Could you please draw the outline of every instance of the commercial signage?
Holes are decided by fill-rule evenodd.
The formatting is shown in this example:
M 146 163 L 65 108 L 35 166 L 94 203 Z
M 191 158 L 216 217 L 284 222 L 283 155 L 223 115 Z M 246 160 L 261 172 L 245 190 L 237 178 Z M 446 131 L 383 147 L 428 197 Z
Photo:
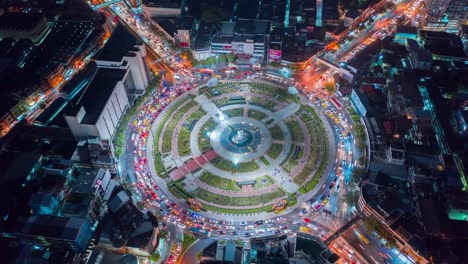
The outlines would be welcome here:
M 270 49 L 269 52 L 269 56 L 270 60 L 275 60 L 277 61 L 281 60 L 282 52 L 281 50 L 276 50 Z

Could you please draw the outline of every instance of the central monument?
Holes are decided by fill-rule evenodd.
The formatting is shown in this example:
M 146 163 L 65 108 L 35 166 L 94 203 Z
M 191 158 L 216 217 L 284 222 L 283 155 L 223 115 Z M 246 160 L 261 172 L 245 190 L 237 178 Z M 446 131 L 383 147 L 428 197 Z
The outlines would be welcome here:
M 232 138 L 232 142 L 236 144 L 241 144 L 248 140 L 248 136 L 243 129 L 238 129 L 236 133 Z

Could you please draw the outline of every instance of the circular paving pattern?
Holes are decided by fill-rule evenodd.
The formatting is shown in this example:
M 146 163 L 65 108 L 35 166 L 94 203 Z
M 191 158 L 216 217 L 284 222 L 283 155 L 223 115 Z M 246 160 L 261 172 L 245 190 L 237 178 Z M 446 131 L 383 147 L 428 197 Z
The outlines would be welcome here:
M 237 164 L 237 163 L 251 161 L 265 154 L 271 144 L 271 138 L 269 130 L 264 124 L 257 120 L 247 117 L 232 117 L 221 122 L 217 126 L 209 135 L 211 145 L 218 155 Z
M 152 125 L 152 134 L 155 140 L 146 144 L 152 144 L 154 161 L 149 167 L 154 177 L 163 177 L 166 183 L 164 190 L 169 198 L 177 202 L 189 201 L 197 204 L 196 209 L 226 214 L 246 215 L 256 213 L 279 213 L 286 208 L 295 206 L 299 196 L 311 194 L 326 172 L 330 160 L 335 160 L 324 125 L 312 106 L 307 104 L 302 104 L 299 96 L 289 94 L 286 88 L 257 83 L 222 83 L 215 87 L 205 87 L 194 90 L 178 98 L 164 109 Z

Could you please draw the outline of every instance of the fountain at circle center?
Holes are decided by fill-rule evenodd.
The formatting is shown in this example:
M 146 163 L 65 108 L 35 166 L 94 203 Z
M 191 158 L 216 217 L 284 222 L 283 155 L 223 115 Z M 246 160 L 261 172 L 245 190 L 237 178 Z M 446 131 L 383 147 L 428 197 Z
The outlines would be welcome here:
M 232 138 L 232 142 L 236 144 L 241 144 L 248 140 L 248 134 L 242 129 L 238 129 L 236 133 Z

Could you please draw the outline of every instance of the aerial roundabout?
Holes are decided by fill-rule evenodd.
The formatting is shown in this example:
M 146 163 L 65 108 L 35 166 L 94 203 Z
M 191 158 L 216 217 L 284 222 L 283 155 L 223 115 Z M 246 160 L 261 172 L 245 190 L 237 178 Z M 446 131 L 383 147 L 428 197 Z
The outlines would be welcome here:
M 159 186 L 159 190 L 170 200 L 181 207 L 218 220 L 227 220 L 231 216 L 238 219 L 252 220 L 253 215 L 265 219 L 293 212 L 302 203 L 310 200 L 321 191 L 326 183 L 335 159 L 335 144 L 330 125 L 306 98 L 281 85 L 270 82 L 247 80 L 231 81 L 220 81 L 216 85 L 208 86 L 204 85 L 180 95 L 163 109 L 151 125 L 151 132 L 146 144 L 149 172 Z

